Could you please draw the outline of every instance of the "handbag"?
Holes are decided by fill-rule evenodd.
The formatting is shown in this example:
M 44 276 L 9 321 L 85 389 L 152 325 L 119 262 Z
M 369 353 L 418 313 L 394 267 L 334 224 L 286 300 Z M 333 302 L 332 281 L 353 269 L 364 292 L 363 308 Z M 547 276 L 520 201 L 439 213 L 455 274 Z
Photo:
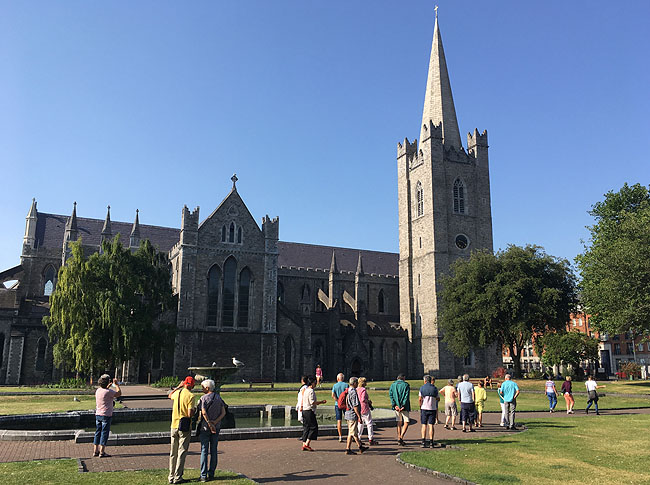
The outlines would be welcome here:
M 191 430 L 191 418 L 189 417 L 181 417 L 179 421 L 178 428 L 179 431 L 183 432 L 187 432 Z M 180 404 L 182 389 L 181 389 L 178 396 L 177 403 L 178 414 L 180 415 Z

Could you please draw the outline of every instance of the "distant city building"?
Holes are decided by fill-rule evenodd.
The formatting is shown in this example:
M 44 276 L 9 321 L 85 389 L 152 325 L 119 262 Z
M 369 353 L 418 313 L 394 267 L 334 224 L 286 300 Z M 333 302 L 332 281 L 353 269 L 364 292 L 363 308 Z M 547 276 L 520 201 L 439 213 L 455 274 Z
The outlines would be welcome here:
M 582 363 L 582 368 L 591 373 L 604 373 L 608 375 L 614 375 L 619 371 L 622 364 L 628 362 L 637 362 L 646 372 L 650 372 L 650 342 L 645 342 L 643 336 L 633 337 L 632 333 L 628 332 L 611 336 L 606 333 L 600 333 L 593 330 L 590 325 L 590 315 L 581 312 L 571 315 L 567 327 L 567 331 L 579 331 L 599 340 L 599 361 L 595 363 L 586 361 Z M 522 350 L 521 362 L 522 370 L 527 371 L 535 370 L 548 371 L 541 363 L 540 356 L 536 353 L 533 340 L 529 340 Z M 512 367 L 512 359 L 507 348 L 503 348 L 503 362 L 506 367 Z M 554 370 L 559 373 L 559 368 Z

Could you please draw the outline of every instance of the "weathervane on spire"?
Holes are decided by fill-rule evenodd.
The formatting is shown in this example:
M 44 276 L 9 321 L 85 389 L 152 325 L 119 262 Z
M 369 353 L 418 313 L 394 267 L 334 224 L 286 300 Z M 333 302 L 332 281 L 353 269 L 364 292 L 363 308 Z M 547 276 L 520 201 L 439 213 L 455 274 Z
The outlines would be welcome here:
M 233 183 L 233 189 L 237 188 L 236 187 L 236 183 L 238 179 L 236 175 L 236 172 L 231 178 L 231 179 Z
M 434 9 L 435 13 L 435 17 L 437 20 L 438 14 L 438 5 L 435 5 Z

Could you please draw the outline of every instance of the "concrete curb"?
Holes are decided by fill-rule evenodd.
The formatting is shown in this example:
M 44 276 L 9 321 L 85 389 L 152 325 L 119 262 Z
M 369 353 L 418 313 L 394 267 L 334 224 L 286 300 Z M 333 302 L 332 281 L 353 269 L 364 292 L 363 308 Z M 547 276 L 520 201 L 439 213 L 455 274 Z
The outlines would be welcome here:
M 401 459 L 401 453 L 397 455 L 396 460 L 399 464 L 426 474 L 431 475 L 436 477 L 465 485 L 478 485 L 474 482 L 472 482 L 465 479 L 444 473 L 424 467 L 419 466 L 406 462 Z M 451 447 L 445 447 L 449 449 L 461 450 L 463 448 Z

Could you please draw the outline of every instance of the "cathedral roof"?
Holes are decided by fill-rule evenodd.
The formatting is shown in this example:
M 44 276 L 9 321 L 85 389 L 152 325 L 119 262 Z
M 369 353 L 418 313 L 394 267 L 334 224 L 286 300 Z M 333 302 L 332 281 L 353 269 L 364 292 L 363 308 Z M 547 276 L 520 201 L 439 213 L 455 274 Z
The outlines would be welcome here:
M 280 241 L 278 245 L 279 256 L 277 265 L 288 267 L 300 267 L 329 270 L 332 260 L 332 253 L 336 251 L 336 260 L 339 271 L 356 272 L 360 255 L 363 259 L 363 269 L 366 274 L 398 275 L 399 253 L 393 253 Z M 70 216 L 38 212 L 35 247 L 52 248 L 61 248 L 64 240 L 66 224 Z M 163 251 L 169 251 L 180 239 L 180 229 L 158 226 L 139 224 L 140 240 L 149 239 L 154 246 Z M 77 217 L 76 219 L 78 238 L 82 238 L 84 246 L 100 246 L 105 220 Z M 120 233 L 123 244 L 127 245 L 134 223 L 111 221 L 111 231 L 113 235 Z
M 363 259 L 363 269 L 366 274 L 398 275 L 399 253 L 394 253 L 334 247 L 309 244 L 279 241 L 278 246 L 279 256 L 277 265 L 287 267 L 300 267 L 329 270 L 332 262 L 332 253 L 336 251 L 336 263 L 339 271 L 348 271 L 354 273 L 357 269 L 360 253 Z
M 55 214 L 50 214 L 39 212 L 36 231 L 36 247 L 53 248 L 62 248 L 68 216 Z M 141 239 L 149 239 L 153 245 L 160 250 L 167 251 L 179 241 L 180 229 L 139 224 Z M 105 221 L 101 219 L 95 219 L 76 217 L 78 238 L 82 238 L 84 245 L 93 245 L 100 246 L 101 236 Z M 133 223 L 111 221 L 112 234 L 121 233 L 122 243 L 128 245 Z

